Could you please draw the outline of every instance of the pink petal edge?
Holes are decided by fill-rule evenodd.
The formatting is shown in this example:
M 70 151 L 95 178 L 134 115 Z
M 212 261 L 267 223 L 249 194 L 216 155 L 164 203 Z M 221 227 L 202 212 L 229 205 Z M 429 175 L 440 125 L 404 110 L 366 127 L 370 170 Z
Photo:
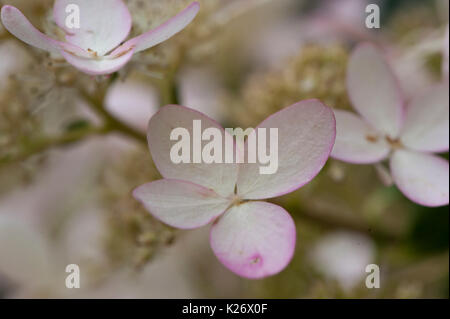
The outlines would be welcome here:
M 441 157 L 425 153 L 402 150 L 398 150 L 392 156 L 390 162 L 392 176 L 395 183 L 401 192 L 409 199 L 414 202 L 423 206 L 432 207 L 444 206 L 449 204 L 449 165 L 448 161 Z
M 4 26 L 9 32 L 19 39 L 27 44 L 52 53 L 55 54 L 59 54 L 59 41 L 53 39 L 44 34 L 34 27 L 31 23 L 23 14 L 20 10 L 13 6 L 9 5 L 4 5 L 1 10 L 1 19 Z
M 141 203 L 151 215 L 160 221 L 170 226 L 181 229 L 195 229 L 207 225 L 224 213 L 232 201 L 221 197 L 212 190 L 197 184 L 182 180 L 168 179 L 160 179 L 140 186 L 133 190 L 133 197 Z M 165 203 L 168 207 L 162 207 L 160 201 Z
M 282 175 L 284 167 L 279 158 L 279 169 L 274 175 L 261 175 L 255 171 L 260 164 L 240 164 L 239 171 L 239 176 L 237 184 L 238 188 L 238 194 L 243 198 L 253 200 L 257 200 L 278 197 L 292 192 L 302 187 L 307 184 L 317 176 L 328 160 L 334 145 L 336 137 L 336 123 L 333 111 L 327 106 L 317 99 L 310 99 L 301 101 L 285 108 L 271 115 L 256 127 L 265 127 L 267 123 L 275 120 L 279 117 L 300 107 L 303 108 L 310 107 L 312 103 L 316 103 L 329 118 L 330 122 L 328 128 L 331 128 L 331 132 L 327 132 L 326 137 L 324 138 L 326 146 L 321 152 L 321 154 L 316 160 L 313 169 L 309 169 L 309 173 L 306 173 L 307 170 L 301 171 L 300 166 L 294 167 L 294 171 L 288 174 L 284 170 L 284 178 Z M 264 186 L 257 189 L 248 189 L 241 191 L 244 185 L 243 180 L 247 180 L 257 181 L 258 179 L 262 180 L 265 179 Z M 302 152 L 301 146 L 294 151 L 296 152 Z M 280 149 L 278 154 L 282 154 L 287 150 Z M 285 177 L 292 179 L 289 183 L 286 183 Z M 304 156 L 309 156 L 312 154 L 304 154 Z M 288 119 L 292 121 L 293 117 Z M 269 188 L 273 185 L 273 189 Z M 291 134 L 288 139 L 291 139 Z M 246 188 L 249 188 L 247 184 Z
M 184 29 L 188 25 L 193 21 L 200 9 L 200 5 L 198 1 L 191 4 L 178 14 L 159 26 L 143 34 L 129 40 L 120 46 L 111 53 L 112 56 L 119 54 L 124 51 L 134 48 L 136 53 L 147 49 L 167 40 Z
M 248 202 L 232 207 L 213 224 L 210 233 L 210 244 L 215 255 L 222 264 L 237 275 L 250 279 L 259 279 L 279 273 L 290 263 L 294 255 L 296 243 L 296 229 L 294 221 L 288 212 L 278 205 L 259 201 L 257 202 Z

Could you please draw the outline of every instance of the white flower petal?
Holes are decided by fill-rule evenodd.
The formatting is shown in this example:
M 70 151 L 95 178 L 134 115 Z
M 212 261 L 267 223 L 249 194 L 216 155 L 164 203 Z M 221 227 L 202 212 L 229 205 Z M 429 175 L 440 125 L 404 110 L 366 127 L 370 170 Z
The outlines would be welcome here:
M 387 63 L 382 55 L 376 47 L 370 44 L 363 44 L 356 48 L 350 58 L 348 67 L 347 82 L 349 95 L 355 109 L 375 128 L 387 134 L 392 138 L 398 137 L 402 126 L 403 118 L 403 99 L 396 79 Z
M 98 56 L 103 56 L 117 47 L 128 35 L 132 26 L 131 16 L 126 6 L 122 0 L 56 0 L 54 7 L 54 19 L 59 26 L 67 32 L 66 39 L 68 42 L 78 46 L 86 50 L 90 50 L 97 53 Z M 65 9 L 70 5 L 78 5 L 80 12 L 80 28 L 69 28 L 66 22 L 69 16 Z
M 406 197 L 420 205 L 433 207 L 438 206 L 448 205 L 449 201 L 449 165 L 448 161 L 437 156 L 410 151 L 400 150 L 394 153 L 390 162 L 392 176 L 396 184 Z
M 153 87 L 142 81 L 133 78 L 129 78 L 124 81 L 116 81 L 109 89 L 105 99 L 105 105 L 107 110 L 121 120 L 131 126 L 141 131 L 145 132 L 149 121 L 152 115 L 156 113 L 158 104 L 157 92 Z
M 291 192 L 312 180 L 319 172 L 327 161 L 335 140 L 335 120 L 332 110 L 317 100 L 306 100 L 286 108 L 272 115 L 260 124 L 257 128 L 266 128 L 267 155 L 269 154 L 270 146 L 270 128 L 278 128 L 278 170 L 273 174 L 261 174 L 260 167 L 269 165 L 258 163 L 254 164 L 248 163 L 242 164 L 239 168 L 239 174 L 237 188 L 239 196 L 246 199 L 261 199 L 275 197 Z M 245 161 L 249 162 L 246 156 Z
M 224 212 L 230 204 L 230 200 L 224 199 L 211 190 L 189 182 L 183 181 L 162 179 L 141 186 L 134 190 L 133 195 L 136 199 L 140 201 L 153 216 L 165 223 L 176 228 L 189 229 L 201 227 L 209 223 Z
M 1 19 L 3 24 L 7 30 L 19 39 L 24 42 L 30 45 L 52 53 L 59 55 L 59 42 L 49 37 L 42 33 L 32 25 L 26 17 L 18 9 L 14 7 L 9 5 L 4 5 L 1 10 Z
M 336 121 L 336 132 L 337 130 L 336 141 L 331 156 L 336 159 L 357 164 L 366 164 L 378 162 L 386 158 L 390 150 L 389 146 L 383 134 L 378 132 L 358 116 L 350 112 L 339 110 L 334 110 Z
M 350 290 L 355 287 L 359 283 L 368 275 L 365 270 L 368 265 L 374 262 L 375 258 L 376 248 L 374 242 L 369 238 L 359 233 L 338 231 L 324 235 L 312 248 L 312 252 L 311 256 L 314 263 L 318 270 L 328 277 L 337 280 L 345 290 Z
M 414 150 L 426 152 L 443 152 L 449 150 L 449 91 L 448 82 L 435 86 L 424 95 L 413 100 L 408 107 L 402 134 L 401 140 L 405 146 Z
M 289 214 L 280 206 L 264 202 L 247 202 L 231 208 L 212 226 L 210 237 L 211 246 L 218 259 L 229 269 L 240 276 L 255 279 L 273 275 L 283 270 L 291 260 L 295 249 L 296 237 L 296 230 L 294 222 Z

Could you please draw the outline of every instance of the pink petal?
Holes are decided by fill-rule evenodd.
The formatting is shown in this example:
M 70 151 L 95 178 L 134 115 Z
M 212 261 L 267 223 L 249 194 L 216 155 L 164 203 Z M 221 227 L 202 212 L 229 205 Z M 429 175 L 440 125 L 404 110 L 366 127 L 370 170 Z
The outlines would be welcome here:
M 395 151 L 392 157 L 390 163 L 393 178 L 399 189 L 412 201 L 424 206 L 439 206 L 448 205 L 449 201 L 449 165 L 448 161 L 437 156 L 405 150 Z
M 384 135 L 378 132 L 358 116 L 350 112 L 339 110 L 334 110 L 336 121 L 337 130 L 336 141 L 331 156 L 334 158 L 347 162 L 358 164 L 366 164 L 378 162 L 386 158 L 390 150 L 389 146 L 385 139 Z
M 282 207 L 266 202 L 247 202 L 229 209 L 212 227 L 210 237 L 211 246 L 218 259 L 228 268 L 235 273 L 243 277 L 255 279 L 277 274 L 287 266 L 292 258 L 294 253 L 296 240 L 296 230 L 294 222 L 291 217 Z
M 260 124 L 257 128 L 266 128 L 266 140 L 268 145 L 270 141 L 269 134 L 271 128 L 278 128 L 278 169 L 275 174 L 260 174 L 260 166 L 266 166 L 259 163 L 253 164 L 246 163 L 240 166 L 237 187 L 239 197 L 247 199 L 261 199 L 275 197 L 291 192 L 312 180 L 319 172 L 327 161 L 335 141 L 335 120 L 332 110 L 317 100 L 306 100 L 286 108 L 272 115 Z M 269 144 L 266 152 L 269 153 Z
M 119 57 L 115 58 L 111 58 L 107 57 L 95 59 L 91 58 L 80 57 L 64 50 L 62 50 L 61 53 L 68 63 L 69 63 L 80 70 L 88 74 L 93 75 L 99 75 L 110 74 L 115 72 L 122 68 L 126 64 L 127 64 L 134 54 L 133 50 L 131 50 L 127 53 Z
M 435 86 L 424 95 L 413 100 L 409 106 L 408 106 L 401 140 L 405 146 L 414 150 L 426 152 L 443 152 L 449 150 L 449 90 L 448 83 Z
M 167 40 L 184 29 L 184 28 L 190 24 L 197 14 L 200 8 L 200 4 L 197 2 L 193 2 L 185 9 L 175 16 L 158 27 L 143 34 L 128 41 L 114 51 L 111 55 L 119 54 L 123 51 L 133 47 L 136 53 L 147 49 Z
M 14 7 L 9 5 L 4 5 L 1 10 L 1 19 L 3 24 L 7 30 L 19 39 L 24 42 L 30 45 L 55 54 L 59 54 L 59 42 L 49 37 L 42 33 L 32 25 L 29 21 L 18 9 Z
M 205 164 L 200 157 L 200 163 L 194 163 L 194 155 L 201 155 L 201 152 L 193 152 L 193 140 L 199 140 L 194 136 L 193 127 L 193 120 L 199 120 L 201 124 L 201 132 L 208 128 L 218 128 L 222 133 L 222 138 L 227 134 L 221 126 L 203 114 L 185 107 L 174 105 L 169 105 L 160 109 L 152 118 L 149 123 L 147 134 L 149 147 L 155 164 L 164 178 L 184 180 L 195 183 L 214 190 L 215 192 L 224 197 L 228 197 L 234 193 L 238 168 L 237 164 L 225 164 L 225 154 L 228 152 L 234 153 L 234 146 L 230 148 L 222 142 L 222 163 Z M 189 132 L 191 148 L 190 155 L 190 163 L 181 163 L 175 164 L 171 159 L 170 154 L 172 147 L 178 142 L 175 140 L 171 141 L 170 136 L 174 128 L 184 128 Z M 204 140 L 201 144 L 201 149 L 210 142 Z
M 142 185 L 134 190 L 133 196 L 142 203 L 149 212 L 156 218 L 169 225 L 177 228 L 188 229 L 197 228 L 205 225 L 209 223 L 224 212 L 230 204 L 230 200 L 224 199 L 211 190 L 195 184 L 183 181 L 162 179 L 157 181 Z
M 128 35 L 131 29 L 132 22 L 130 13 L 127 7 L 122 0 L 56 0 L 54 7 L 54 19 L 59 26 L 67 32 L 66 39 L 68 42 L 78 46 L 86 50 L 90 50 L 97 53 L 98 56 L 103 56 L 117 47 Z M 77 5 L 80 9 L 80 28 L 68 28 L 66 24 L 66 20 L 69 14 L 66 11 L 66 7 L 72 4 Z
M 363 44 L 356 48 L 350 58 L 348 68 L 347 82 L 349 95 L 352 101 L 354 107 L 373 127 L 387 134 L 392 138 L 398 137 L 402 125 L 403 117 L 403 99 L 396 79 L 389 66 L 379 50 L 374 46 L 370 44 Z

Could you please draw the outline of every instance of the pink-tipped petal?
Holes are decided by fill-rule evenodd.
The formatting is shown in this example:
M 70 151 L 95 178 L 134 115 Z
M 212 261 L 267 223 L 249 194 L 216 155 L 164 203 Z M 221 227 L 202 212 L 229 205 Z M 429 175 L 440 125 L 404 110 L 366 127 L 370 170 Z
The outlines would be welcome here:
M 238 275 L 246 278 L 255 279 L 261 278 L 279 273 L 288 265 L 294 254 L 296 239 L 296 230 L 294 222 L 290 215 L 281 207 L 267 202 L 247 202 L 231 208 L 212 226 L 210 237 L 211 246 L 216 256 L 225 266 Z
M 147 49 L 167 40 L 184 29 L 193 21 L 200 9 L 200 5 L 198 2 L 194 2 L 178 14 L 158 27 L 143 34 L 128 41 L 114 51 L 111 55 L 120 54 L 123 50 L 127 50 L 130 48 L 135 48 L 135 52 L 139 52 Z
M 351 163 L 362 164 L 376 163 L 386 158 L 390 150 L 389 146 L 383 134 L 376 131 L 371 126 L 358 116 L 350 112 L 339 110 L 335 110 L 337 136 L 336 134 L 336 141 L 331 156 L 336 159 Z
M 433 86 L 426 94 L 415 99 L 411 102 L 407 109 L 405 121 L 401 138 L 402 143 L 409 148 L 417 151 L 428 152 L 443 152 L 449 150 L 449 90 L 448 83 Z
M 449 201 L 449 165 L 448 161 L 440 157 L 428 154 L 411 151 L 399 150 L 394 153 L 391 159 L 390 164 L 393 178 L 396 184 L 403 194 L 412 201 L 424 206 L 434 207 L 439 206 L 448 205 Z
M 404 103 L 401 92 L 396 79 L 390 67 L 379 50 L 374 45 L 365 43 L 356 48 L 350 58 L 347 73 L 347 85 L 350 98 L 355 109 L 375 128 L 387 134 L 392 138 L 398 137 L 402 126 L 403 118 L 403 105 Z
M 109 57 L 95 59 L 91 58 L 86 58 L 77 56 L 64 50 L 61 50 L 61 53 L 68 63 L 69 63 L 78 69 L 90 75 L 101 75 L 110 74 L 115 72 L 122 68 L 126 64 L 127 64 L 132 57 L 134 53 L 132 50 L 125 54 L 119 57 L 115 58 L 107 58 Z
M 152 118 L 149 123 L 147 134 L 150 151 L 156 166 L 163 177 L 171 179 L 178 179 L 192 182 L 213 190 L 223 197 L 228 197 L 233 194 L 237 178 L 238 165 L 234 163 L 230 164 L 225 164 L 225 154 L 230 152 L 234 154 L 234 146 L 224 142 L 226 132 L 220 125 L 203 114 L 194 110 L 184 107 L 176 105 L 169 105 L 160 109 Z M 201 135 L 207 128 L 214 128 L 221 132 L 222 139 L 222 155 L 220 163 L 214 163 L 208 164 L 203 161 L 202 154 L 203 147 L 211 142 L 206 140 L 201 141 Z M 171 157 L 171 150 L 176 148 L 176 145 L 181 142 L 182 137 L 177 135 L 173 140 L 170 139 L 173 129 L 179 129 L 187 133 L 188 142 L 190 153 L 186 162 L 175 163 Z M 198 136 L 193 130 L 195 121 L 200 124 L 199 128 L 201 132 Z M 197 142 L 199 147 L 193 147 Z
M 183 229 L 191 229 L 200 227 L 209 223 L 224 212 L 230 204 L 230 200 L 224 199 L 211 190 L 195 184 L 183 181 L 162 179 L 140 186 L 134 190 L 133 196 L 142 203 L 145 207 L 154 217 L 171 226 Z
M 56 0 L 54 7 L 54 18 L 59 27 L 65 30 L 67 41 L 84 49 L 96 52 L 98 56 L 103 56 L 117 47 L 128 35 L 130 31 L 132 23 L 131 16 L 128 9 L 122 0 Z M 80 27 L 76 28 L 66 22 L 71 22 L 70 11 L 66 13 L 66 9 L 70 9 L 69 5 L 75 5 L 79 7 L 80 23 Z
M 46 51 L 50 52 L 54 54 L 59 54 L 59 42 L 49 37 L 42 33 L 31 24 L 27 18 L 23 15 L 21 11 L 14 7 L 9 5 L 4 5 L 1 10 L 1 19 L 3 24 L 7 30 L 19 39 L 24 42 L 30 45 Z
M 335 119 L 332 110 L 317 100 L 306 100 L 288 107 L 270 116 L 258 126 L 254 132 L 261 128 L 266 128 L 266 154 L 270 154 L 270 128 L 278 128 L 278 152 L 277 171 L 272 174 L 261 174 L 260 167 L 269 165 L 259 163 L 253 164 L 249 163 L 246 156 L 245 163 L 240 165 L 237 186 L 238 195 L 246 199 L 261 199 L 275 197 L 291 192 L 311 181 L 319 172 L 326 162 L 334 145 L 336 132 Z

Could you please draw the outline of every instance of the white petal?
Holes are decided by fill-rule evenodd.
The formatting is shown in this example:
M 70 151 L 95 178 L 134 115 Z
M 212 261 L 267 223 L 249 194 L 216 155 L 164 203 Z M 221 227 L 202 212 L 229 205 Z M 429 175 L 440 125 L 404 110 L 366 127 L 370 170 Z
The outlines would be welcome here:
M 72 65 L 83 72 L 92 75 L 101 75 L 110 74 L 115 72 L 122 68 L 126 64 L 127 64 L 132 57 L 134 53 L 132 50 L 127 53 L 119 57 L 115 58 L 108 58 L 108 57 L 96 59 L 80 57 L 72 54 L 65 51 L 61 51 L 61 53 L 68 63 Z
M 143 34 L 128 41 L 112 53 L 112 55 L 118 54 L 123 50 L 127 50 L 134 46 L 136 53 L 147 49 L 167 40 L 181 31 L 193 21 L 199 10 L 200 6 L 198 2 L 194 2 L 185 9 L 175 16 L 158 27 Z
M 111 113 L 129 125 L 141 131 L 145 132 L 149 121 L 152 115 L 156 113 L 158 104 L 157 93 L 153 87 L 142 81 L 133 78 L 129 78 L 123 82 L 118 80 L 111 86 L 105 98 L 106 109 Z
M 376 247 L 374 243 L 370 238 L 358 233 L 350 232 L 336 231 L 320 237 L 319 241 L 310 249 L 312 258 L 315 265 L 324 275 L 338 281 L 345 290 L 350 290 L 358 285 L 364 285 L 360 282 L 368 275 L 366 272 L 366 267 L 375 261 Z
M 222 143 L 222 163 L 205 164 L 201 158 L 199 158 L 201 163 L 194 163 L 194 155 L 201 155 L 201 149 L 210 141 L 201 141 L 201 147 L 200 151 L 193 151 L 193 140 L 200 140 L 198 136 L 194 136 L 193 127 L 193 121 L 200 121 L 202 133 L 206 128 L 216 128 L 222 133 L 223 141 L 226 133 L 220 125 L 201 113 L 185 107 L 174 105 L 169 105 L 160 109 L 150 120 L 147 134 L 150 151 L 156 166 L 163 177 L 171 179 L 179 179 L 195 183 L 211 189 L 223 197 L 227 197 L 233 194 L 237 178 L 238 164 L 225 164 L 225 153 L 234 153 L 234 146 L 228 149 L 227 144 Z M 175 164 L 172 160 L 170 155 L 172 147 L 179 142 L 176 140 L 170 141 L 172 130 L 178 128 L 186 129 L 189 134 L 190 140 L 190 163 L 183 163 Z
M 379 50 L 374 46 L 370 44 L 363 44 L 356 48 L 350 58 L 348 67 L 347 82 L 349 94 L 355 109 L 375 128 L 387 134 L 392 138 L 398 137 L 402 125 L 403 117 L 403 99 L 396 79 L 390 67 L 387 63 Z
M 279 196 L 291 192 L 312 180 L 319 172 L 327 161 L 335 140 L 335 120 L 332 110 L 317 100 L 306 100 L 286 108 L 272 115 L 260 124 L 257 128 L 266 128 L 267 155 L 269 154 L 270 146 L 270 128 L 278 128 L 278 170 L 273 174 L 261 174 L 260 167 L 269 164 L 252 164 L 245 158 L 246 163 L 240 165 L 237 187 L 239 196 L 246 199 L 261 199 Z
M 134 190 L 133 195 L 136 199 L 140 201 L 153 216 L 165 223 L 176 228 L 189 229 L 201 227 L 209 223 L 224 212 L 230 204 L 230 200 L 224 199 L 211 190 L 195 184 L 183 181 L 163 179 L 143 185 Z
M 401 139 L 404 145 L 414 150 L 426 152 L 443 152 L 449 150 L 449 90 L 448 83 L 435 86 L 424 95 L 413 100 L 407 109 L 406 117 Z
M 66 40 L 86 50 L 91 50 L 102 56 L 114 49 L 127 37 L 130 31 L 132 22 L 130 12 L 122 0 L 56 0 L 54 7 L 54 19 L 59 26 L 67 32 Z M 69 27 L 66 20 L 70 17 L 70 13 L 65 12 L 69 5 L 78 5 L 80 12 L 80 28 Z
M 296 235 L 296 230 L 294 222 L 289 214 L 280 206 L 264 202 L 248 202 L 233 207 L 228 211 L 212 226 L 210 238 L 211 246 L 218 259 L 229 269 L 240 276 L 255 279 L 273 275 L 280 272 L 288 265 L 295 251 Z
M 1 8 L 1 19 L 3 24 L 7 30 L 22 41 L 30 45 L 55 54 L 59 54 L 59 42 L 49 37 L 42 33 L 32 25 L 26 17 L 16 8 L 12 6 L 6 5 Z
M 386 158 L 390 150 L 389 146 L 384 135 L 371 127 L 371 126 L 358 116 L 350 112 L 339 110 L 334 110 L 336 121 L 336 132 L 337 130 L 336 141 L 331 156 L 336 159 L 351 163 L 360 164 L 376 163 Z
M 396 151 L 393 155 L 390 163 L 393 179 L 400 190 L 412 201 L 424 206 L 442 206 L 449 204 L 449 165 L 448 161 L 442 158 L 432 155 L 410 151 Z

